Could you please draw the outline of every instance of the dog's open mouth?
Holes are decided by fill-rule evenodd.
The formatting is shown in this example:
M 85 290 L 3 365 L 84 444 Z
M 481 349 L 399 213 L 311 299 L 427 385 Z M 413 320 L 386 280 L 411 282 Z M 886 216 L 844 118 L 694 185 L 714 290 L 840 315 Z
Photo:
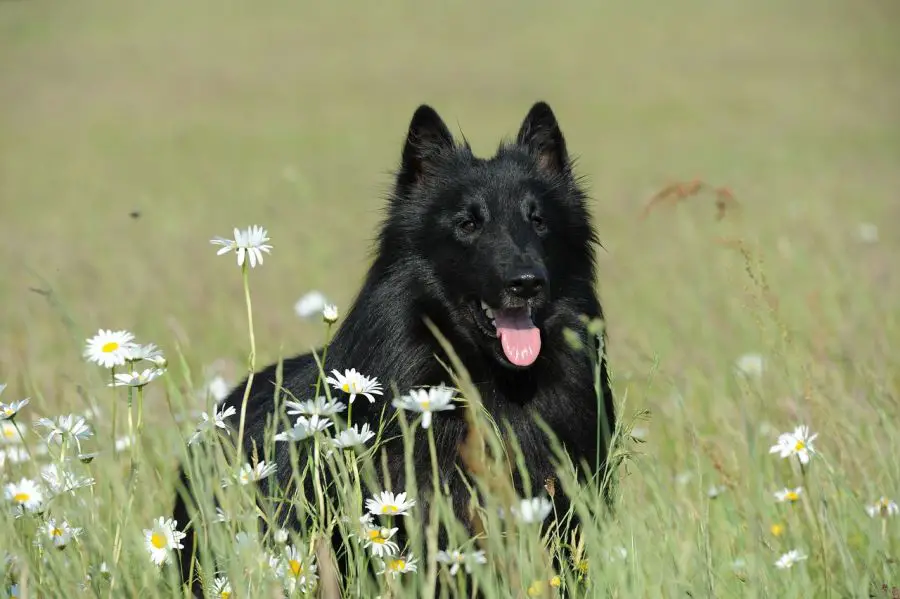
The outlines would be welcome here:
M 483 333 L 490 337 L 499 338 L 505 356 L 513 365 L 525 367 L 534 363 L 540 353 L 541 345 L 540 329 L 534 324 L 531 307 L 511 308 L 492 308 L 482 300 L 477 302 L 473 307 L 474 316 L 476 323 Z

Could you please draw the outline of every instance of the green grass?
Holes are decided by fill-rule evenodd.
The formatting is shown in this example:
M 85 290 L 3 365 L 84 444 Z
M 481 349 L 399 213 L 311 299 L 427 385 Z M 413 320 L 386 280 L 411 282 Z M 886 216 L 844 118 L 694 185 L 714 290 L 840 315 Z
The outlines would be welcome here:
M 896 8 L 891 2 L 681 2 L 460 4 L 439 8 L 413 2 L 371 4 L 110 2 L 47 3 L 23 0 L 0 3 L 0 244 L 5 266 L 0 273 L 0 381 L 9 383 L 2 400 L 31 396 L 20 423 L 99 405 L 98 435 L 85 448 L 102 454 L 81 468 L 98 482 L 53 507 L 85 532 L 78 543 L 20 571 L 30 596 L 70 596 L 88 570 L 112 559 L 117 524 L 123 541 L 114 591 L 160 595 L 164 584 L 143 550 L 141 530 L 171 509 L 173 477 L 191 421 L 173 427 L 172 407 L 203 408 L 199 390 L 212 367 L 236 384 L 242 375 L 248 349 L 241 280 L 231 259 L 216 258 L 208 239 L 256 222 L 268 228 L 275 250 L 251 276 L 259 365 L 305 350 L 324 339 L 320 326 L 296 319 L 291 304 L 308 289 L 322 289 L 345 310 L 360 285 L 408 119 L 419 102 L 429 102 L 484 155 L 514 131 L 534 99 L 550 101 L 588 183 L 600 238 L 600 293 L 609 322 L 611 366 L 624 417 L 647 409 L 646 443 L 625 445 L 636 454 L 623 472 L 615 521 L 588 529 L 589 593 L 601 596 L 887 596 L 900 582 L 900 517 L 880 525 L 863 508 L 881 495 L 900 497 L 899 364 L 892 349 L 900 335 L 899 237 L 900 53 Z M 105 388 L 106 374 L 81 360 L 83 340 L 100 328 L 126 328 L 162 347 L 171 360 L 168 374 L 147 388 L 138 493 L 126 484 L 130 453 L 112 454 L 110 417 L 117 401 L 119 435 L 126 428 L 124 395 Z M 512 546 L 495 538 L 491 551 L 498 564 L 481 574 L 492 596 L 518 595 L 544 573 L 531 558 L 535 543 Z M 706 193 L 641 214 L 650 197 L 671 182 L 696 179 L 731 189 L 740 206 L 716 222 L 713 194 Z M 767 451 L 777 436 L 801 422 L 818 432 L 819 455 L 803 478 Z M 26 521 L 3 519 L 0 549 L 34 557 Z M 746 352 L 764 356 L 766 368 L 759 378 L 735 377 L 733 365 Z M 807 491 L 794 509 L 774 503 L 772 491 L 798 483 Z M 781 553 L 796 546 L 810 558 L 786 572 L 772 565 Z M 2 482 L 36 475 L 36 460 L 2 467 Z M 878 243 L 862 243 L 857 226 L 870 221 L 881 228 Z M 609 564 L 605 552 L 625 546 L 627 558 Z M 506 576 L 509 562 L 522 564 L 520 578 Z M 428 564 L 407 585 L 425 584 Z M 714 484 L 726 489 L 714 500 L 705 491 Z M 773 522 L 786 525 L 782 537 L 770 535 Z M 746 563 L 738 577 L 731 566 L 738 557 Z

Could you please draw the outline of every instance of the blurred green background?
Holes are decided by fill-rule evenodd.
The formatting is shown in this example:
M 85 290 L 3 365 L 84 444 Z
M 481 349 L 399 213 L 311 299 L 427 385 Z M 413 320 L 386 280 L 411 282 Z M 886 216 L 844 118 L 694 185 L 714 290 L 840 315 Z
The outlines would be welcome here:
M 898 336 L 900 185 L 900 10 L 895 2 L 831 0 L 565 2 L 367 3 L 253 2 L 0 2 L 0 247 L 1 255 L 0 378 L 50 404 L 69 401 L 87 370 L 80 358 L 83 339 L 100 328 L 127 328 L 171 354 L 179 342 L 196 369 L 224 358 L 229 382 L 237 382 L 248 344 L 239 273 L 232 256 L 217 259 L 208 239 L 254 223 L 267 227 L 275 250 L 252 275 L 260 364 L 304 350 L 323 339 L 321 327 L 296 318 L 292 303 L 309 289 L 321 289 L 345 311 L 359 288 L 409 119 L 418 104 L 428 102 L 484 156 L 515 131 L 533 101 L 543 98 L 554 108 L 589 189 L 600 238 L 600 292 L 610 323 L 612 364 L 617 386 L 634 407 L 660 408 L 670 386 L 691 389 L 698 426 L 709 427 L 735 413 L 733 402 L 715 401 L 737 356 L 754 351 L 774 365 L 765 402 L 780 409 L 801 411 L 861 392 L 859 373 L 873 373 L 865 385 L 897 383 L 897 358 L 890 354 Z M 639 216 L 652 195 L 671 182 L 697 179 L 730 189 L 741 206 L 718 221 L 710 193 Z M 721 240 L 742 240 L 770 291 L 760 295 L 739 252 Z M 878 226 L 878 241 L 859 233 L 865 222 Z M 806 390 L 813 403 L 794 402 Z

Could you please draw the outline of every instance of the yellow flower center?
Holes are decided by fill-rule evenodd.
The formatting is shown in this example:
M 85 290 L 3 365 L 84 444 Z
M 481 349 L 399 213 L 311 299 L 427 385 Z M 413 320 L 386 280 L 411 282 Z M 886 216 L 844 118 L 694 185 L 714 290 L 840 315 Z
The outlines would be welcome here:
M 406 561 L 401 558 L 399 559 L 395 559 L 390 561 L 388 566 L 390 570 L 395 571 L 400 571 L 406 568 Z
M 381 534 L 380 530 L 374 529 L 368 532 L 369 538 L 371 542 L 381 544 L 385 543 L 386 541 L 385 537 Z
M 347 393 L 350 393 L 350 387 L 349 383 L 344 383 L 341 388 L 342 388 L 343 391 Z
M 784 533 L 784 526 L 778 523 L 774 524 L 770 527 L 770 531 L 772 535 L 777 537 Z
M 9 416 L 10 416 L 15 413 L 14 412 L 12 408 L 7 406 L 8 407 L 4 407 L 3 411 L 4 415 Z
M 534 581 L 527 589 L 527 594 L 532 597 L 538 596 L 542 594 L 544 590 L 544 581 Z
M 383 508 L 383 513 L 391 513 L 389 514 L 397 513 L 399 510 L 398 506 L 392 505 L 385 505 Z
M 59 527 L 53 529 L 49 534 L 53 537 L 62 537 L 64 533 Z
M 798 452 L 802 451 L 807 448 L 806 447 L 805 443 L 801 440 L 797 440 L 794 449 Z
M 220 595 L 221 599 L 229 599 L 231 595 L 231 592 L 229 591 L 222 591 Z
M 294 559 L 288 560 L 288 563 L 291 571 L 295 577 L 300 576 L 304 571 L 302 563 L 299 561 Z
M 788 491 L 786 495 L 786 499 L 792 502 L 796 502 L 799 498 L 799 494 L 797 492 L 793 491 Z
M 165 535 L 161 533 L 157 532 L 153 532 L 150 539 L 151 545 L 157 549 L 164 549 L 167 544 Z
M 26 492 L 20 491 L 13 496 L 13 501 L 21 504 L 27 502 L 31 498 L 30 494 Z
M 586 575 L 588 571 L 588 560 L 584 559 L 579 561 L 576 565 L 576 569 L 581 575 Z
M 420 404 L 423 410 L 429 410 L 430 408 L 430 401 L 428 400 L 424 400 L 426 401 L 422 401 L 421 404 Z
M 2 431 L 4 437 L 10 439 L 16 437 L 17 432 L 15 428 L 13 427 L 4 427 Z
M 120 347 L 118 342 L 110 341 L 105 344 L 101 347 L 101 351 L 105 353 L 110 353 L 116 351 Z
M 553 576 L 550 580 L 549 583 L 551 587 L 557 588 L 561 586 L 561 580 L 560 576 L 556 575 L 557 576 Z

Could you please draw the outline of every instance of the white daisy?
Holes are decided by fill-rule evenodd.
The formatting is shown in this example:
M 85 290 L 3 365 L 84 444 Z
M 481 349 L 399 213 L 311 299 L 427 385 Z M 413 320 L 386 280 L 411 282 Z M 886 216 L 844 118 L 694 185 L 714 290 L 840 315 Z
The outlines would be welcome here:
M 285 548 L 284 557 L 286 568 L 284 568 L 284 580 L 287 585 L 289 592 L 293 592 L 297 586 L 304 593 L 316 584 L 317 578 L 316 572 L 317 568 L 310 558 L 308 561 L 295 546 L 290 545 Z
M 155 344 L 151 343 L 145 345 L 134 343 L 127 348 L 125 354 L 125 360 L 129 362 L 137 362 L 142 360 L 151 362 L 160 367 L 165 367 L 166 361 L 160 349 Z
M 321 396 L 313 400 L 308 400 L 301 402 L 286 401 L 285 405 L 288 415 L 298 415 L 310 416 L 314 415 L 329 416 L 342 412 L 346 409 L 346 405 L 342 402 L 334 400 L 328 400 L 325 396 Z
M 379 563 L 380 567 L 376 574 L 381 575 L 390 575 L 395 578 L 402 573 L 417 572 L 417 558 L 413 557 L 412 552 L 404 556 L 393 556 Z
M 43 495 L 41 490 L 35 481 L 27 478 L 23 478 L 17 483 L 8 483 L 5 487 L 5 496 L 7 500 L 12 502 L 17 507 L 30 512 L 36 512 L 41 508 L 43 501 Z
M 66 521 L 58 521 L 53 518 L 49 518 L 42 526 L 44 531 L 48 538 L 56 548 L 62 549 L 81 534 L 83 528 L 73 527 Z
M 375 377 L 366 377 L 354 369 L 348 369 L 342 374 L 337 370 L 332 371 L 332 376 L 326 378 L 326 381 L 334 388 L 349 394 L 349 403 L 353 403 L 357 395 L 364 395 L 371 403 L 375 402 L 374 395 L 383 395 L 382 387 Z
M 118 453 L 123 451 L 129 448 L 133 445 L 135 441 L 134 437 L 127 435 L 116 439 L 114 443 L 115 452 Z
M 538 523 L 544 521 L 551 512 L 553 508 L 552 502 L 548 499 L 544 497 L 535 497 L 533 498 L 520 500 L 519 505 L 511 507 L 510 511 L 520 522 L 528 524 L 531 523 Z
M 406 516 L 411 508 L 415 505 L 415 500 L 411 499 L 407 500 L 407 495 L 404 491 L 396 495 L 392 492 L 388 491 L 384 491 L 372 498 L 366 500 L 365 504 L 369 513 L 377 515 Z
M 319 291 L 314 290 L 307 293 L 297 300 L 294 306 L 294 310 L 297 316 L 304 319 L 309 319 L 321 315 L 328 304 L 327 298 Z
M 139 372 L 115 373 L 115 383 L 109 383 L 108 386 L 125 386 L 138 388 L 146 385 L 165 373 L 165 369 L 155 368 L 149 368 Z
M 36 422 L 35 426 L 40 426 L 47 429 L 47 436 L 45 440 L 48 444 L 54 441 L 60 442 L 65 437 L 74 439 L 78 441 L 89 438 L 93 434 L 84 417 L 76 414 L 61 415 L 55 419 L 45 418 L 41 418 Z
M 212 599 L 229 599 L 232 595 L 232 587 L 229 581 L 226 577 L 216 577 L 213 582 L 212 595 Z
M 270 476 L 277 471 L 277 463 L 268 464 L 264 461 L 259 461 L 255 466 L 251 466 L 249 463 L 245 463 L 237 475 L 237 479 L 240 484 L 244 485 L 261 480 Z M 228 479 L 223 479 L 223 485 L 229 484 Z
M 338 320 L 339 316 L 339 312 L 337 306 L 333 304 L 325 304 L 322 310 L 322 316 L 324 321 L 328 324 L 334 324 Z
M 10 445 L 6 449 L 0 450 L 0 468 L 3 468 L 8 461 L 11 464 L 17 464 L 26 462 L 32 459 L 27 450 L 24 446 L 14 445 Z
M 361 428 L 355 425 L 337 434 L 332 441 L 333 446 L 340 449 L 346 449 L 356 446 L 363 445 L 375 435 L 368 423 L 364 423 Z
M 426 389 L 412 389 L 409 394 L 393 400 L 392 405 L 397 408 L 424 414 L 421 425 L 425 429 L 430 427 L 433 412 L 453 410 L 454 390 L 442 385 Z
M 792 550 L 782 555 L 774 564 L 781 569 L 786 569 L 791 568 L 794 564 L 807 559 L 807 556 L 798 550 Z
M 278 528 L 273 534 L 273 540 L 278 544 L 286 544 L 289 539 L 289 534 L 287 530 L 282 528 Z
M 216 254 L 221 255 L 233 250 L 237 255 L 237 266 L 243 266 L 246 256 L 249 260 L 250 267 L 255 267 L 257 263 L 263 264 L 263 252 L 270 253 L 272 246 L 264 243 L 270 239 L 267 235 L 267 229 L 254 225 L 245 230 L 234 229 L 234 239 L 227 239 L 219 237 L 212 239 L 210 243 L 223 246 Z
M 221 429 L 230 435 L 230 430 L 225 420 L 236 413 L 236 408 L 233 406 L 226 407 L 222 405 L 213 408 L 211 417 L 207 412 L 201 413 L 201 419 L 195 431 L 189 439 L 188 444 L 191 445 L 197 441 L 207 431 Z
M 327 418 L 314 415 L 309 418 L 302 416 L 299 417 L 292 428 L 281 433 L 276 434 L 274 438 L 277 441 L 302 441 L 332 426 L 332 421 Z
M 19 411 L 29 403 L 29 398 L 25 398 L 25 399 L 14 401 L 7 404 L 0 402 L 0 420 L 10 420 L 16 417 Z
M 809 463 L 811 456 L 816 453 L 812 443 L 816 438 L 818 433 L 810 435 L 809 427 L 801 425 L 796 427 L 794 431 L 790 433 L 784 433 L 779 436 L 777 443 L 770 448 L 770 453 L 780 453 L 780 458 L 787 458 L 795 454 L 802 465 Z
M 373 556 L 380 558 L 388 556 L 395 555 L 399 550 L 398 544 L 391 540 L 399 528 L 392 528 L 371 526 L 364 530 L 365 538 L 364 548 L 369 549 Z
M 223 377 L 219 376 L 216 376 L 208 381 L 205 387 L 206 393 L 217 403 L 221 402 L 229 396 L 230 387 Z
M 23 440 L 24 430 L 20 430 L 14 423 L 8 420 L 0 420 L 0 443 L 7 444 L 20 444 Z
M 133 343 L 134 335 L 128 331 L 124 330 L 115 331 L 100 329 L 95 336 L 87 340 L 84 355 L 86 359 L 106 368 L 124 365 L 129 348 Z
M 793 503 L 798 501 L 802 492 L 802 487 L 798 487 L 793 489 L 785 488 L 775 492 L 773 494 L 777 501 L 782 503 L 787 502 Z
M 728 489 L 722 485 L 717 485 L 713 484 L 707 491 L 707 496 L 712 499 L 716 499 L 723 493 Z
M 880 516 L 886 518 L 890 516 L 894 516 L 900 513 L 900 508 L 896 502 L 886 497 L 882 496 L 878 501 L 871 505 L 866 506 L 866 511 L 870 517 Z
M 150 554 L 151 561 L 157 565 L 160 566 L 166 563 L 170 560 L 172 552 L 176 549 L 183 549 L 183 544 L 179 541 L 187 535 L 177 529 L 177 522 L 173 519 L 169 518 L 159 517 L 153 524 L 152 528 L 143 530 L 147 550 Z
M 73 491 L 83 487 L 92 486 L 95 482 L 94 478 L 80 477 L 74 473 L 64 469 L 55 463 L 43 466 L 41 475 L 47 486 L 49 491 L 54 495 Z
M 457 574 L 461 567 L 464 567 L 466 573 L 471 573 L 474 565 L 482 565 L 486 563 L 485 551 L 480 550 L 476 551 L 464 552 L 457 550 L 448 551 L 443 550 L 436 553 L 436 560 L 449 566 L 449 573 L 452 577 Z

